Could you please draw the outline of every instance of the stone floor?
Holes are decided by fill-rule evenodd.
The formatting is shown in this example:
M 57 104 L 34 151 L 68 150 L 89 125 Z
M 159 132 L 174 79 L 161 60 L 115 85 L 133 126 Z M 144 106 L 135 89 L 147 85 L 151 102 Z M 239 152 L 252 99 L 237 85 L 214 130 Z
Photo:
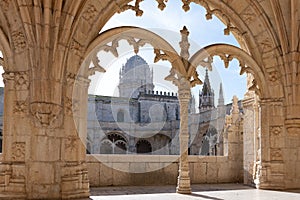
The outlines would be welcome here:
M 257 200 L 300 200 L 300 191 L 291 191 L 287 192 L 266 190 L 259 190 L 246 186 L 239 184 L 215 184 L 211 185 L 207 184 L 200 185 L 193 185 L 192 187 L 193 193 L 190 195 L 183 195 L 175 193 L 175 186 L 146 186 L 134 187 L 136 186 L 128 187 L 113 187 L 91 188 L 91 195 L 90 199 L 95 200 L 150 200 L 154 199 L 161 200 Z

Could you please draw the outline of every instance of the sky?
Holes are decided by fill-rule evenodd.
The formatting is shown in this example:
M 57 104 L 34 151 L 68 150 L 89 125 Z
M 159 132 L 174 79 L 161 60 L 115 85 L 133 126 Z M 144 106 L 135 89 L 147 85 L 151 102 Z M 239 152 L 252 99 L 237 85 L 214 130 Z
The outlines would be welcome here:
M 113 16 L 103 28 L 101 32 L 105 31 L 111 28 L 122 26 L 133 26 L 145 28 L 161 36 L 171 44 L 179 54 L 180 50 L 179 43 L 181 39 L 180 31 L 185 25 L 189 31 L 189 42 L 191 43 L 190 52 L 191 57 L 197 51 L 206 46 L 216 43 L 225 43 L 234 45 L 240 47 L 233 35 L 225 36 L 223 34 L 225 26 L 217 17 L 213 16 L 213 20 L 206 20 L 205 15 L 205 9 L 200 6 L 195 4 L 191 4 L 191 8 L 189 12 L 184 12 L 182 8 L 182 2 L 178 0 L 167 1 L 167 6 L 164 11 L 160 11 L 157 7 L 157 1 L 144 1 L 139 5 L 144 12 L 142 17 L 136 17 L 134 11 L 129 10 Z M 108 53 L 99 53 L 100 64 L 105 68 L 107 72 L 103 74 L 98 73 L 92 77 L 91 85 L 89 89 L 89 93 L 108 96 L 118 96 L 118 90 L 117 88 L 119 76 L 119 71 L 122 66 L 131 56 L 135 55 L 129 45 L 124 41 L 118 46 L 124 46 L 117 49 L 121 52 L 120 56 L 116 58 Z M 227 70 L 219 57 L 214 57 L 213 69 L 209 74 L 211 85 L 215 92 L 215 97 L 216 103 L 218 98 L 220 84 L 222 82 L 225 100 L 225 103 L 230 103 L 234 94 L 240 99 L 242 99 L 246 90 L 246 75 L 239 75 L 240 70 L 238 61 L 234 60 L 230 63 Z M 163 62 L 153 63 L 154 56 L 152 47 L 148 45 L 141 49 L 138 55 L 143 57 L 154 71 L 154 78 L 155 90 L 170 91 L 175 91 L 178 89 L 171 83 L 163 79 L 167 76 L 171 67 L 169 63 L 165 61 Z M 196 86 L 191 90 L 197 101 L 199 92 L 203 86 Z M 204 81 L 205 69 L 200 66 L 197 69 L 200 79 Z
M 133 26 L 145 28 L 161 36 L 171 44 L 179 54 L 180 50 L 179 43 L 181 39 L 180 31 L 185 25 L 189 31 L 189 41 L 191 44 L 190 53 L 191 57 L 195 52 L 208 45 L 216 43 L 225 43 L 239 46 L 233 35 L 225 36 L 223 34 L 225 26 L 219 19 L 214 16 L 212 20 L 206 20 L 205 15 L 205 9 L 198 5 L 192 3 L 190 11 L 185 13 L 181 7 L 183 3 L 179 0 L 174 0 L 166 2 L 167 6 L 163 12 L 157 8 L 157 2 L 147 0 L 140 3 L 141 8 L 144 12 L 142 17 L 136 17 L 135 12 L 130 10 L 114 15 L 102 29 L 100 33 L 114 27 L 125 26 Z M 117 87 L 119 78 L 119 71 L 129 58 L 135 54 L 127 42 L 123 41 L 118 45 L 119 57 L 115 58 L 111 53 L 102 52 L 98 53 L 100 64 L 106 69 L 106 73 L 97 73 L 91 77 L 92 81 L 88 93 L 93 94 L 109 96 L 118 96 L 118 91 Z M 225 103 L 230 103 L 232 98 L 234 94 L 240 99 L 242 99 L 246 90 L 246 75 L 239 76 L 239 66 L 238 61 L 234 60 L 230 63 L 229 68 L 225 69 L 223 62 L 218 57 L 214 57 L 213 69 L 209 74 L 211 85 L 215 92 L 215 99 L 217 103 L 220 84 L 222 82 L 225 100 Z M 171 83 L 163 79 L 169 74 L 171 66 L 168 61 L 153 63 L 154 57 L 153 49 L 149 44 L 141 48 L 138 54 L 145 59 L 154 72 L 154 78 L 155 90 L 164 91 L 176 92 L 177 88 Z M 199 92 L 203 86 L 197 86 L 192 88 L 192 92 L 197 102 Z M 197 69 L 200 79 L 204 81 L 205 69 L 200 66 Z M 3 86 L 2 77 L 0 75 L 0 86 Z M 0 72 L 3 73 L 2 67 Z

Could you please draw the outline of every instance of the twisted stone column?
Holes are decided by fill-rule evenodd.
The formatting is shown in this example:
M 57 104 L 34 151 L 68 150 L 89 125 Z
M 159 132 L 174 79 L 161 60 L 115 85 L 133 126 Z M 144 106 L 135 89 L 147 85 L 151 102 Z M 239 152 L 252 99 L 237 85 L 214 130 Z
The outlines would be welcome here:
M 179 136 L 180 142 L 180 152 L 179 169 L 179 173 L 176 191 L 178 193 L 185 194 L 189 194 L 191 193 L 190 180 L 189 170 L 188 153 L 188 144 L 189 140 L 188 125 L 188 108 L 190 97 L 190 88 L 186 85 L 188 84 L 182 84 L 184 85 L 179 85 L 179 91 L 180 113 L 180 132 Z

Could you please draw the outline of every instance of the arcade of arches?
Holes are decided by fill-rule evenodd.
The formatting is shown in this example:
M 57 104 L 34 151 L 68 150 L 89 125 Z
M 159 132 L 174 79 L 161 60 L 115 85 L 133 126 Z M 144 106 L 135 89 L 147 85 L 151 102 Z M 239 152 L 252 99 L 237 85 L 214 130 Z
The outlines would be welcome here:
M 0 0 L 0 51 L 4 54 L 0 61 L 4 68 L 3 76 L 5 85 L 3 143 L 3 151 L 0 166 L 0 197 L 38 199 L 82 198 L 89 196 L 89 183 L 86 164 L 86 150 L 80 139 L 86 137 L 87 89 L 89 85 L 89 71 L 103 71 L 103 69 L 80 70 L 80 66 L 90 55 L 91 51 L 100 44 L 108 51 L 114 52 L 114 46 L 110 46 L 111 38 L 118 39 L 124 29 L 116 29 L 99 35 L 100 30 L 115 13 L 131 10 L 138 16 L 142 14 L 139 5 L 142 1 L 118 0 L 46 0 L 42 1 Z M 208 20 L 215 14 L 225 25 L 224 35 L 233 34 L 240 43 L 242 49 L 225 45 L 210 45 L 205 50 L 207 54 L 220 56 L 227 63 L 235 57 L 241 62 L 241 72 L 249 73 L 248 93 L 243 105 L 249 112 L 244 122 L 244 170 L 250 174 L 246 183 L 265 189 L 300 189 L 300 80 L 299 75 L 300 43 L 300 4 L 299 0 L 182 0 L 183 9 L 188 12 L 190 3 L 198 4 L 206 9 Z M 186 140 L 188 141 L 186 110 L 190 94 L 189 88 L 201 82 L 197 76 L 194 66 L 208 61 L 201 50 L 189 60 L 189 54 L 183 47 L 188 45 L 185 36 L 189 34 L 183 29 L 182 51 L 180 57 L 161 37 L 154 41 L 150 31 L 128 28 L 129 32 L 127 37 L 142 39 L 153 46 L 158 60 L 167 58 L 172 64 L 172 71 L 167 79 L 173 81 L 179 89 L 179 95 L 181 119 L 180 130 L 180 160 L 177 193 L 190 193 L 190 187 Z M 166 0 L 156 0 L 159 9 L 163 10 L 168 5 Z M 141 152 L 147 152 L 149 147 L 141 141 Z M 140 44 L 135 40 L 134 46 L 136 51 Z

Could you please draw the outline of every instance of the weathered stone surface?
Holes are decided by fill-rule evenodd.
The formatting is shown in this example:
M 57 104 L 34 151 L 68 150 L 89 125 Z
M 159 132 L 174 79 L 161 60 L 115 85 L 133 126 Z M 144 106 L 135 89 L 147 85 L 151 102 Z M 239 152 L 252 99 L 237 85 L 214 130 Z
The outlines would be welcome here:
M 18 198 L 40 199 L 83 198 L 90 196 L 85 159 L 85 148 L 80 143 L 79 137 L 86 138 L 86 121 L 88 76 L 89 70 L 85 70 L 75 84 L 77 88 L 73 91 L 73 84 L 87 52 L 95 43 L 101 29 L 112 15 L 129 9 L 135 11 L 138 17 L 143 13 L 137 0 L 134 5 L 128 4 L 129 0 L 77 1 L 16 1 L 0 0 L 0 49 L 3 54 L 1 62 L 4 66 L 5 97 L 4 128 L 3 132 L 4 148 L 0 170 L 0 193 L 11 199 Z M 225 25 L 224 34 L 234 33 L 243 49 L 233 47 L 213 45 L 207 49 L 213 55 L 217 54 L 223 56 L 225 64 L 229 62 L 229 55 L 245 63 L 241 63 L 241 72 L 251 73 L 247 86 L 246 98 L 257 98 L 253 110 L 249 115 L 252 119 L 245 118 L 245 124 L 249 125 L 245 130 L 245 137 L 253 142 L 244 143 L 244 168 L 252 179 L 247 184 L 254 183 L 258 188 L 273 189 L 300 189 L 299 167 L 300 127 L 299 107 L 300 97 L 300 85 L 298 71 L 300 61 L 299 12 L 300 4 L 298 0 L 280 1 L 237 0 L 229 1 L 209 0 L 198 1 L 188 0 L 183 2 L 183 10 L 188 11 L 192 2 L 204 6 L 207 12 L 206 18 L 210 20 L 214 14 L 220 17 Z M 169 78 L 184 90 L 179 96 L 182 114 L 180 140 L 181 156 L 179 162 L 180 173 L 178 187 L 178 192 L 190 193 L 189 165 L 186 145 L 188 140 L 187 119 L 187 101 L 190 87 L 201 82 L 194 69 L 180 59 L 172 59 L 173 70 Z M 239 169 L 241 153 L 229 148 L 234 147 L 241 151 L 236 142 L 243 139 L 240 132 L 235 128 L 237 116 L 228 117 L 229 138 L 227 151 L 231 172 Z M 113 181 L 113 171 L 104 165 L 100 165 L 100 184 L 112 185 Z M 207 174 L 217 181 L 219 172 L 210 172 L 219 168 L 218 160 L 207 162 Z M 72 91 L 80 105 L 73 121 L 67 118 L 72 115 L 70 110 Z M 189 57 L 187 36 L 188 32 L 183 29 L 182 51 L 180 56 L 186 59 Z M 171 58 L 159 49 L 155 49 L 156 60 Z M 142 182 L 144 176 L 137 173 L 132 180 Z M 57 148 L 51 156 L 47 156 L 51 148 Z M 164 8 L 165 3 L 158 1 L 160 10 Z M 133 164 L 132 169 L 138 170 L 146 166 L 139 168 Z M 135 49 L 137 53 L 139 44 L 135 42 Z M 174 70 L 178 70 L 179 74 L 175 74 Z M 252 106 L 249 101 L 247 107 Z M 35 144 L 39 142 L 46 145 Z

